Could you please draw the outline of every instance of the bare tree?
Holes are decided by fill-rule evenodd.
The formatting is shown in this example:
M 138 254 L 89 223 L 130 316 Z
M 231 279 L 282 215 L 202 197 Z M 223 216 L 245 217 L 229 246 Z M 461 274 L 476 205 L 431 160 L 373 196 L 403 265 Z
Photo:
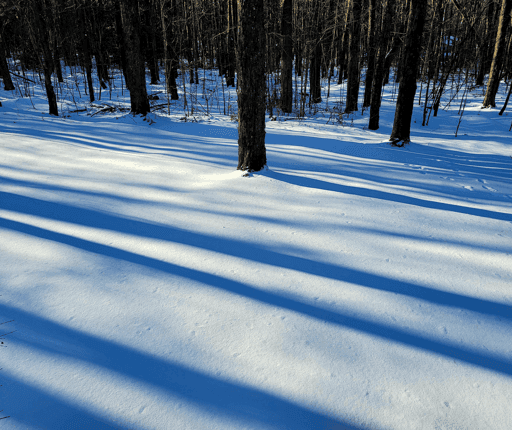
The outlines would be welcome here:
M 382 88 L 386 71 L 393 57 L 397 44 L 393 44 L 393 48 L 388 51 L 391 36 L 392 22 L 392 14 L 396 0 L 386 0 L 382 14 L 382 24 L 378 29 L 378 35 L 379 45 L 374 75 L 372 84 L 372 88 L 370 104 L 370 116 L 368 129 L 375 130 L 379 129 L 380 113 Z
M 265 68 L 265 21 L 264 0 L 238 0 L 238 6 L 240 26 L 237 55 L 238 85 L 238 118 L 239 122 L 238 129 L 239 134 L 238 143 L 238 169 L 248 171 L 260 171 L 266 164 L 265 131 L 265 95 L 266 91 Z
M 162 29 L 163 35 L 162 35 L 164 50 L 164 58 L 166 85 L 167 91 L 170 95 L 172 100 L 178 100 L 179 98 L 176 81 L 178 66 L 178 60 L 176 52 L 174 48 L 173 31 L 173 26 L 172 19 L 174 11 L 173 5 L 171 4 L 171 0 L 160 0 L 160 15 L 162 23 Z
M 349 35 L 349 44 L 347 72 L 347 76 L 348 80 L 347 85 L 347 98 L 345 112 L 347 113 L 358 110 L 358 101 L 360 77 L 360 52 L 361 10 L 361 6 L 362 0 L 350 0 L 350 7 L 351 27 Z
M 50 48 L 49 39 L 49 31 L 46 23 L 50 21 L 47 16 L 47 8 L 44 0 L 27 0 L 24 4 L 25 7 L 24 14 L 26 22 L 26 27 L 33 47 L 38 56 L 38 62 L 43 70 L 44 76 L 45 88 L 48 100 L 49 108 L 49 113 L 58 117 L 58 110 L 57 101 L 52 82 L 52 73 L 54 69 L 53 60 Z
M 292 24 L 293 18 L 293 0 L 284 0 L 283 4 L 281 33 L 282 38 L 281 69 L 281 108 L 284 113 L 292 113 L 293 101 L 293 41 L 292 43 L 293 28 Z
M 420 59 L 422 34 L 425 22 L 427 7 L 427 3 L 423 0 L 410 0 L 410 5 L 408 18 L 406 38 L 404 48 L 404 55 L 402 65 L 402 70 L 396 107 L 393 127 L 390 138 L 393 145 L 402 146 L 410 141 L 410 130 L 414 101 L 417 85 L 417 78 Z
M 501 68 L 503 63 L 503 59 L 506 46 L 506 38 L 507 28 L 510 22 L 510 13 L 512 9 L 512 0 L 502 0 L 498 27 L 498 31 L 496 39 L 493 58 L 485 97 L 483 103 L 483 107 L 495 107 L 495 97 L 498 90 L 501 77 Z
M 145 115 L 150 111 L 150 107 L 147 93 L 145 75 L 145 66 L 140 47 L 140 36 L 139 7 L 138 0 L 120 0 L 120 6 L 126 56 L 126 71 L 127 85 L 130 92 L 131 110 L 132 114 L 138 114 Z

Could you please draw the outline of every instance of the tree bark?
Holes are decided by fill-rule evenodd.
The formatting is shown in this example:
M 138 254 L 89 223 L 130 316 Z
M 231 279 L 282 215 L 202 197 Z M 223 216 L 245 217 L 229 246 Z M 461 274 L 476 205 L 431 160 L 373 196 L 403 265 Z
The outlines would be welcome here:
M 281 75 L 281 110 L 286 113 L 291 113 L 293 105 L 293 59 L 292 36 L 293 28 L 292 24 L 293 0 L 284 0 L 283 6 L 282 23 L 281 31 L 282 35 Z
M 265 133 L 265 95 L 266 91 L 265 68 L 265 45 L 266 37 L 264 29 L 265 23 L 264 0 L 238 0 L 240 27 L 237 58 L 238 62 L 238 114 L 239 124 L 238 129 L 239 133 L 238 144 L 238 165 L 237 169 L 251 172 L 261 170 L 266 164 Z
M 150 73 L 151 79 L 150 84 L 155 85 L 159 83 L 159 75 L 157 53 L 156 33 L 154 28 L 155 18 L 154 6 L 153 2 L 147 2 L 146 9 L 144 12 L 144 29 L 143 36 L 144 34 L 146 60 Z
M 404 49 L 403 68 L 397 99 L 393 128 L 390 138 L 390 141 L 397 146 L 402 146 L 410 141 L 410 130 L 414 101 L 417 86 L 416 82 L 419 68 L 422 36 L 426 16 L 427 4 L 424 0 L 412 0 L 410 6 L 408 18 L 407 32 Z
M 392 50 L 387 53 L 389 42 L 391 37 L 392 21 L 392 12 L 395 4 L 395 0 L 387 0 L 383 12 L 383 17 L 382 26 L 378 33 L 380 43 L 376 66 L 372 84 L 372 88 L 370 104 L 370 116 L 368 129 L 375 130 L 379 129 L 381 98 L 382 89 L 387 68 L 387 59 L 389 63 L 392 56 Z
M 368 7 L 368 58 L 366 75 L 365 80 L 365 88 L 363 106 L 365 108 L 369 107 L 371 102 L 371 93 L 374 73 L 375 71 L 376 44 L 376 33 L 375 29 L 376 25 L 376 8 L 377 4 L 376 0 L 369 0 Z
M 351 16 L 351 30 L 349 34 L 349 45 L 347 70 L 348 72 L 347 79 L 347 95 L 345 113 L 349 113 L 358 110 L 358 101 L 360 77 L 360 40 L 361 24 L 360 20 L 361 14 L 361 0 L 350 0 Z
M 171 19 L 172 15 L 172 11 L 168 0 L 161 0 L 160 5 L 160 9 L 163 35 L 164 55 L 165 71 L 166 85 L 167 91 L 170 95 L 172 100 L 178 100 L 179 96 L 177 90 L 176 78 L 177 74 L 178 64 L 177 56 L 173 47 L 173 32 Z
M 79 1 L 77 6 L 75 3 L 75 6 L 78 11 L 78 20 L 80 31 L 80 35 L 82 39 L 82 57 L 83 65 L 86 71 L 86 77 L 88 86 L 90 102 L 93 103 L 95 100 L 94 88 L 92 78 L 92 56 L 90 46 L 89 36 L 89 32 L 87 28 L 86 17 L 84 9 L 85 8 L 85 4 Z
M 10 74 L 7 62 L 3 45 L 2 46 L 1 33 L 0 36 L 0 70 L 1 76 L 3 80 L 4 86 L 5 91 L 11 91 L 15 89 Z
M 235 87 L 235 70 L 236 60 L 235 56 L 236 42 L 236 29 L 238 25 L 237 6 L 235 0 L 228 0 L 228 12 L 227 20 L 228 24 L 226 46 L 228 51 L 226 57 L 227 62 L 225 71 L 226 83 L 227 86 Z
M 486 94 L 483 103 L 483 107 L 496 107 L 495 98 L 498 90 L 501 77 L 501 67 L 503 63 L 504 52 L 506 47 L 506 36 L 507 30 L 510 20 L 510 14 L 512 7 L 512 0 L 502 0 L 498 28 L 498 33 L 496 39 L 493 58 L 490 71 Z
M 35 51 L 42 54 L 41 65 L 43 69 L 45 86 L 49 107 L 49 111 L 50 115 L 58 116 L 58 111 L 57 100 L 52 83 L 52 73 L 54 69 L 53 60 L 50 48 L 48 30 L 45 23 L 47 22 L 46 15 L 46 7 L 43 0 L 35 0 L 28 6 L 31 10 L 26 12 L 29 22 L 28 33 Z
M 133 114 L 145 115 L 150 111 L 150 107 L 147 93 L 145 75 L 145 66 L 143 57 L 141 52 L 139 35 L 140 33 L 140 26 L 138 8 L 138 0 L 120 0 L 121 17 L 124 37 L 124 44 L 126 55 L 126 72 L 127 86 L 130 92 L 131 110 Z
M 321 91 L 321 61 L 322 57 L 321 36 L 321 26 L 319 21 L 320 17 L 320 1 L 317 0 L 312 3 L 314 8 L 314 17 L 312 26 L 313 28 L 313 45 L 310 60 L 310 101 L 315 104 L 322 102 Z

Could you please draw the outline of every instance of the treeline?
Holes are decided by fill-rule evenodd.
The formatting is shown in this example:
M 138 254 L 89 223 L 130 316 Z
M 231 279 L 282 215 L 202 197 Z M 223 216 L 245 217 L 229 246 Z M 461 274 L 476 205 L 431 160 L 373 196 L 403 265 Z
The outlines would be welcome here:
M 454 76 L 478 86 L 487 83 L 484 107 L 494 106 L 500 80 L 511 78 L 512 64 L 511 0 L 264 0 L 264 64 L 266 76 L 275 84 L 266 89 L 266 106 L 289 114 L 295 108 L 302 117 L 308 107 L 322 101 L 321 82 L 346 82 L 346 98 L 343 110 L 346 114 L 362 108 L 370 109 L 369 129 L 378 129 L 382 87 L 390 77 L 390 69 L 402 88 L 399 93 L 397 110 L 404 105 L 400 120 L 407 122 L 410 98 L 416 94 L 416 82 L 421 81 L 425 125 L 431 114 L 436 116 L 447 84 Z M 228 86 L 237 86 L 237 59 L 244 48 L 240 43 L 240 14 L 245 4 L 253 0 L 0 0 L 0 72 L 6 89 L 13 89 L 7 59 L 13 59 L 19 73 L 37 69 L 44 81 L 51 114 L 59 115 L 52 80 L 63 81 L 62 66 L 80 67 L 87 76 L 89 100 L 94 101 L 93 66 L 103 89 L 110 84 L 112 69 L 122 70 L 131 98 L 132 112 L 146 114 L 150 109 L 144 76 L 149 72 L 152 84 L 164 80 L 171 99 L 179 99 L 176 80 L 180 69 L 186 71 L 191 83 L 198 83 L 200 68 L 216 69 Z M 358 105 L 361 80 L 364 84 L 363 104 Z M 395 139 L 409 138 L 399 133 Z

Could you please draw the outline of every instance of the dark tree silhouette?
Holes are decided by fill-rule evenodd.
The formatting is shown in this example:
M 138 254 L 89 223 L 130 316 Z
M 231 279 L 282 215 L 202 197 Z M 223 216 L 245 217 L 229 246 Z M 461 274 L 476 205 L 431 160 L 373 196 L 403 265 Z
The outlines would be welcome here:
M 417 85 L 416 81 L 419 67 L 422 35 L 425 22 L 427 7 L 427 3 L 423 0 L 411 0 L 410 5 L 408 18 L 406 39 L 405 41 L 400 84 L 397 99 L 393 128 L 390 139 L 393 145 L 402 146 L 410 141 L 410 130 L 414 101 Z
M 265 132 L 265 95 L 266 91 L 265 70 L 265 21 L 264 0 L 238 0 L 240 27 L 238 50 L 238 118 L 239 122 L 238 129 L 239 134 L 238 143 L 238 170 L 259 171 L 266 165 Z
M 126 55 L 126 72 L 127 86 L 130 92 L 131 110 L 132 114 L 138 114 L 145 115 L 150 111 L 150 107 L 147 93 L 145 75 L 145 67 L 144 60 L 142 56 L 139 35 L 141 35 L 139 17 L 139 6 L 137 0 L 120 0 L 120 7 L 124 38 L 124 47 Z

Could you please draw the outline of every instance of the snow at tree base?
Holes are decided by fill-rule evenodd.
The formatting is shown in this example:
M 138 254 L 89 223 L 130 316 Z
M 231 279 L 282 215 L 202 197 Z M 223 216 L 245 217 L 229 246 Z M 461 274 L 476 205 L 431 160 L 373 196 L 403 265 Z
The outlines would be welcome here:
M 410 144 L 398 149 L 388 144 L 394 113 L 396 86 L 385 86 L 379 131 L 368 131 L 368 111 L 351 113 L 338 121 L 324 108 L 336 98 L 329 97 L 308 120 L 291 114 L 266 123 L 267 170 L 245 176 L 237 169 L 237 129 L 230 117 L 222 114 L 222 97 L 210 100 L 211 111 L 184 116 L 182 99 L 141 118 L 119 110 L 130 106 L 129 95 L 118 83 L 93 105 L 70 83 L 57 87 L 60 117 L 50 116 L 43 88 L 36 86 L 29 97 L 17 91 L 0 91 L 0 306 L 4 348 L 0 349 L 0 389 L 1 429 L 260 430 L 350 429 L 355 430 L 512 430 L 512 140 L 510 108 L 500 117 L 497 109 L 481 109 L 483 88 L 471 89 L 460 125 L 460 96 L 447 91 L 438 115 L 422 128 L 422 108 L 415 104 Z M 496 104 L 502 106 L 506 89 L 502 84 Z M 164 90 L 163 85 L 148 85 L 148 94 Z M 331 85 L 331 93 L 343 96 L 344 88 Z

